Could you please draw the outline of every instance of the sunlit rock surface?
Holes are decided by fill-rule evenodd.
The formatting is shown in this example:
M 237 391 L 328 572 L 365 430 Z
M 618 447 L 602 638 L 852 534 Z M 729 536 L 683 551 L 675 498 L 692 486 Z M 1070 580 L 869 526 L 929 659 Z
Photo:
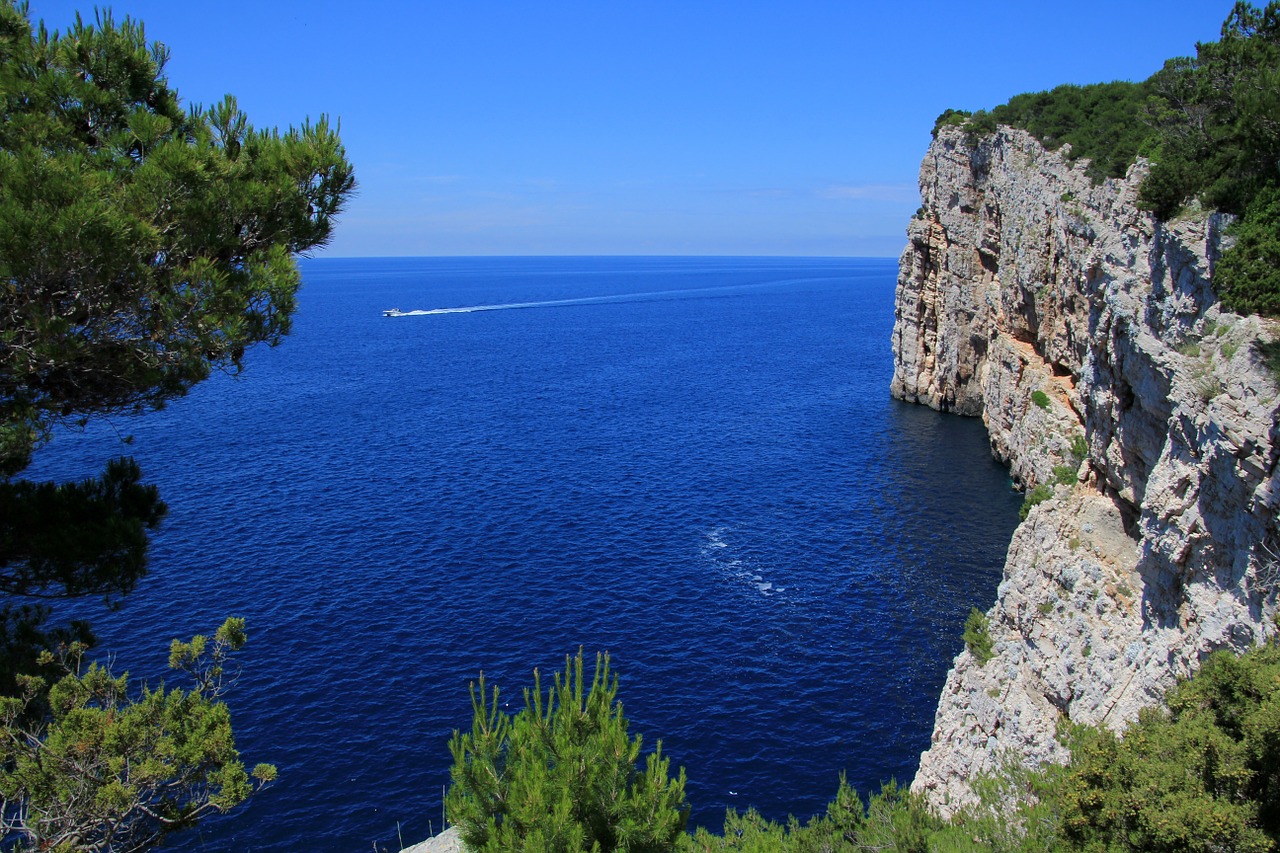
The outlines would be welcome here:
M 892 393 L 900 398 L 985 420 L 994 452 L 1024 488 L 1053 483 L 1053 497 L 1035 507 L 1013 536 L 997 599 L 987 612 L 996 655 L 981 667 L 966 650 L 957 655 L 940 700 L 932 741 L 912 785 L 947 815 L 968 799 L 967 779 L 1011 756 L 1028 763 L 1066 759 L 1054 735 L 1060 719 L 1121 727 L 1217 648 L 1245 649 L 1275 629 L 1280 502 L 1278 388 L 1253 351 L 1254 341 L 1280 338 L 1275 322 L 1232 314 L 1219 307 L 1209 283 L 1226 219 L 1199 212 L 1161 224 L 1134 203 L 1146 166 L 1140 161 L 1125 178 L 1094 185 L 1083 169 L 1021 131 L 1006 128 L 975 141 L 955 127 L 940 130 L 921 167 L 922 207 L 910 224 L 898 280 Z M 1079 484 L 1058 484 L 1055 469 L 1078 472 Z

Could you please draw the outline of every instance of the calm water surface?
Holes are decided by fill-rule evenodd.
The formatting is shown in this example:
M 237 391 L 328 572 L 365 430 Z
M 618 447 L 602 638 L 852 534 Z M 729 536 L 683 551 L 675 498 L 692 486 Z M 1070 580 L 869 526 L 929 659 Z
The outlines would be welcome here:
M 889 400 L 894 262 L 862 259 L 652 258 L 307 260 L 294 334 L 280 347 L 252 352 L 242 378 L 217 377 L 163 411 L 58 437 L 28 473 L 35 478 L 94 474 L 109 456 L 132 452 L 171 506 L 154 543 L 151 574 L 117 614 L 88 609 L 103 643 L 135 677 L 161 677 L 169 639 L 212 629 L 229 613 L 246 617 L 251 637 L 232 705 L 244 760 L 276 762 L 281 780 L 228 818 L 211 821 L 173 847 L 193 851 L 354 851 L 413 842 L 439 828 L 450 732 L 470 724 L 467 684 L 480 672 L 517 698 L 535 666 L 554 670 L 577 648 L 611 651 L 631 727 L 687 770 L 694 823 L 720 829 L 726 807 L 805 817 L 824 809 L 843 771 L 860 791 L 912 775 L 930 734 L 935 703 L 970 606 L 991 602 L 1019 502 L 1003 469 L 991 460 L 981 424 Z M 388 309 L 484 309 L 384 318 Z

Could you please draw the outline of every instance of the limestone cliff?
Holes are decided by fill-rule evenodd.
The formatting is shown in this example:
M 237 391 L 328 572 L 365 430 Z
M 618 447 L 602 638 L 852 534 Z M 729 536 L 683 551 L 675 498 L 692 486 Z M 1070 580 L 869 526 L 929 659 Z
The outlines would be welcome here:
M 1277 337 L 1276 323 L 1224 311 L 1208 285 L 1225 224 L 1217 215 L 1197 214 L 1163 224 L 1134 205 L 1146 167 L 1141 161 L 1122 179 L 1094 185 L 1083 169 L 1021 131 L 1005 128 L 976 141 L 954 127 L 941 129 L 921 166 L 922 207 L 911 223 L 898 279 L 892 393 L 903 399 L 985 419 L 993 450 L 1025 488 L 1051 483 L 1053 497 L 1034 507 L 1012 539 L 997 600 L 988 611 L 995 656 L 981 666 L 967 650 L 957 656 L 941 697 L 932 740 L 913 785 L 947 814 L 969 796 L 965 780 L 1012 754 L 1029 763 L 1066 758 L 1053 735 L 1060 719 L 1121 727 L 1214 649 L 1244 649 L 1272 631 L 1280 580 L 1280 470 L 1280 394 L 1270 372 L 1260 365 L 1252 343 Z

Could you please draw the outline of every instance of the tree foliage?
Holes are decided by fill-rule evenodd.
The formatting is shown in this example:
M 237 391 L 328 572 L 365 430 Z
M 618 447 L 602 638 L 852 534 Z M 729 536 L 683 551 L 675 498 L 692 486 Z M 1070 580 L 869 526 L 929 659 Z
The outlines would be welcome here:
M 115 607 L 147 571 L 148 538 L 167 508 L 130 458 L 109 461 L 103 474 L 79 483 L 39 483 L 16 479 L 57 427 L 159 408 L 217 370 L 237 373 L 250 346 L 277 343 L 288 331 L 299 281 L 294 255 L 326 244 L 336 216 L 354 187 L 353 173 L 335 128 L 323 117 L 284 131 L 255 129 L 230 96 L 211 107 L 184 106 L 166 76 L 167 49 L 147 40 L 142 24 L 101 12 L 60 32 L 30 21 L 25 3 L 0 0 L 0 676 L 4 849 L 143 849 L 212 810 L 222 810 L 242 800 L 252 788 L 237 758 L 221 693 L 224 656 L 243 642 L 243 630 L 230 621 L 213 640 L 176 646 L 174 664 L 197 678 L 192 691 L 145 690 L 130 696 L 125 679 L 82 660 L 93 636 L 85 621 L 56 624 L 52 607 L 60 599 L 94 596 Z
M 95 595 L 111 603 L 129 592 L 146 571 L 147 533 L 159 525 L 166 511 L 155 487 L 140 483 L 141 472 L 134 460 L 124 458 L 109 462 L 104 476 L 75 483 L 0 481 L 0 592 L 11 601 L 15 597 L 34 599 L 41 603 L 0 608 L 0 696 L 14 693 L 17 674 L 38 672 L 37 659 L 42 651 L 72 642 L 91 643 L 92 636 L 84 622 L 45 631 L 41 628 L 49 615 L 48 599 Z
M 55 426 L 161 406 L 216 370 L 239 371 L 247 348 L 256 343 L 276 344 L 287 331 L 299 278 L 292 255 L 325 244 L 354 179 L 337 134 L 325 118 L 283 132 L 254 129 L 230 97 L 210 108 L 185 108 L 165 76 L 166 48 L 147 41 L 142 24 L 100 12 L 92 24 L 79 18 L 63 33 L 32 23 L 15 0 L 0 0 L 0 510 L 0 642 L 5 653 L 0 682 L 41 650 L 70 639 L 89 640 L 87 625 L 48 627 L 49 600 L 90 595 L 112 600 L 129 592 L 146 570 L 146 537 L 166 512 L 155 488 L 142 485 L 136 464 L 115 460 L 93 481 L 60 485 L 14 481 Z
M 1219 259 L 1214 272 L 1214 283 L 1224 302 L 1237 312 L 1280 316 L 1280 183 L 1262 189 L 1249 203 L 1243 217 L 1231 226 L 1229 231 L 1237 240 L 1236 245 Z
M 544 851 L 548 853 L 577 853 L 583 851 L 654 853 L 671 850 L 685 827 L 689 813 L 684 801 L 684 773 L 669 777 L 669 760 L 661 755 L 661 742 L 640 768 L 641 737 L 630 737 L 607 654 L 597 657 L 589 688 L 584 676 L 581 650 L 544 692 L 536 669 L 533 688 L 524 690 L 525 707 L 512 718 L 499 709 L 497 687 L 490 696 L 483 678 L 471 688 L 473 719 L 471 733 L 455 732 L 450 744 L 453 761 L 450 789 L 445 802 L 448 819 L 458 826 L 469 851 Z
M 1250 202 L 1260 190 L 1280 182 L 1280 5 L 1274 2 L 1261 9 L 1245 2 L 1237 2 L 1223 25 L 1219 41 L 1198 44 L 1196 56 L 1171 59 L 1150 81 L 1158 97 L 1152 101 L 1150 115 L 1159 145 L 1150 177 L 1142 189 L 1142 200 L 1162 219 L 1173 215 L 1189 198 L 1199 197 L 1206 205 L 1239 215 L 1245 215 Z
M 70 646 L 56 663 L 64 668 L 64 675 L 52 685 L 35 676 L 21 676 L 19 696 L 0 698 L 0 844 L 4 849 L 54 851 L 135 851 L 155 846 L 172 832 L 188 827 L 206 813 L 226 811 L 275 778 L 275 767 L 262 764 L 247 772 L 234 745 L 227 706 L 220 699 L 235 681 L 227 657 L 246 643 L 243 619 L 228 619 L 212 638 L 197 635 L 188 643 L 172 642 L 169 666 L 185 673 L 193 683 L 189 690 L 145 687 L 131 696 L 127 676 L 117 676 L 95 662 L 85 666 L 82 646 Z M 32 713 L 32 705 L 47 705 L 47 712 Z
M 5 429 L 0 465 L 11 474 L 21 469 L 35 444 L 59 418 L 142 410 L 180 395 L 216 368 L 239 370 L 246 347 L 259 342 L 276 343 L 287 331 L 299 278 L 291 255 L 324 244 L 354 178 L 337 136 L 325 118 L 287 131 L 254 130 L 231 97 L 208 109 L 184 110 L 164 74 L 167 50 L 146 40 L 142 24 L 100 13 L 96 25 L 78 20 L 63 34 L 32 26 L 20 9 L 0 3 L 0 230 L 0 343 L 0 421 Z

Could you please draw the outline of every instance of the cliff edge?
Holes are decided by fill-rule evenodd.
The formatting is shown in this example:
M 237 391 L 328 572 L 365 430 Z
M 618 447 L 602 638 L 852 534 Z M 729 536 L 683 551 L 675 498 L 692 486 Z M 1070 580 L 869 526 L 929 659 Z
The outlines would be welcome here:
M 970 798 L 966 780 L 1012 756 L 1028 764 L 1066 760 L 1054 733 L 1061 719 L 1121 727 L 1217 648 L 1243 650 L 1273 632 L 1280 578 L 1280 388 L 1254 352 L 1254 341 L 1280 338 L 1277 322 L 1222 310 L 1209 283 L 1223 240 L 1223 216 L 1201 213 L 1162 223 L 1134 203 L 1147 166 L 1141 160 L 1121 179 L 1093 185 L 1083 166 L 1007 126 L 976 140 L 957 127 L 942 127 L 929 149 L 920 172 L 922 207 L 910 224 L 896 294 L 893 396 L 984 419 L 993 452 L 1027 490 L 1043 484 L 1052 496 L 1035 506 L 1013 535 L 996 602 L 987 610 L 994 655 L 982 664 L 966 649 L 956 657 L 940 700 L 932 739 L 912 786 L 948 815 Z

